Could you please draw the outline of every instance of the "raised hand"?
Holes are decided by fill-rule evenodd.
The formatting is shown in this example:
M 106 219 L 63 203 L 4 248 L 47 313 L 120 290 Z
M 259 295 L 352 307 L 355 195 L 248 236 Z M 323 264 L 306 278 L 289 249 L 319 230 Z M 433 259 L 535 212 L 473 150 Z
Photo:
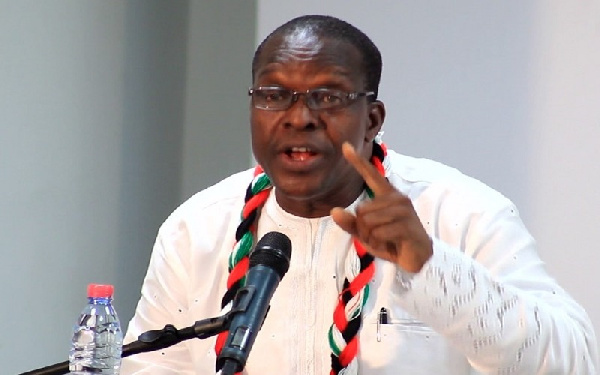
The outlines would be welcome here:
M 420 271 L 423 266 L 432 255 L 432 241 L 422 225 L 409 198 L 400 192 L 383 177 L 371 163 L 358 154 L 350 144 L 346 143 L 342 146 L 343 155 L 363 178 L 374 194 L 374 198 L 360 203 L 356 210 L 356 216 L 339 207 L 333 208 L 330 213 L 334 221 L 345 231 L 358 238 L 372 255 L 394 263 L 406 271 L 415 273 Z

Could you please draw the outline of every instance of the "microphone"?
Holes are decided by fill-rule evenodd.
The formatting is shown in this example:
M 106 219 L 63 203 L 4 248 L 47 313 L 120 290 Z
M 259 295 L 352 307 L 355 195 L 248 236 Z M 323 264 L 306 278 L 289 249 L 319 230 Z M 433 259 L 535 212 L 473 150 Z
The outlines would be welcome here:
M 227 339 L 217 359 L 216 368 L 218 372 L 222 368 L 221 375 L 230 375 L 243 370 L 253 344 L 269 309 L 269 302 L 277 286 L 289 268 L 291 252 L 291 241 L 287 236 L 279 232 L 269 232 L 262 237 L 249 255 L 249 267 L 246 277 L 245 286 L 236 293 L 230 313 L 233 317 L 230 325 Z

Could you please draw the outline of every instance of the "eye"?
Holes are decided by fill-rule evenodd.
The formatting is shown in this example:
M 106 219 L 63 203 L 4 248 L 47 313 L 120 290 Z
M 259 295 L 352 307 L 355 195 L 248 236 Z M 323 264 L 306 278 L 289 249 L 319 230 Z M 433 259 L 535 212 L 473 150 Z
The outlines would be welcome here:
M 342 92 L 335 90 L 319 90 L 312 92 L 313 100 L 321 106 L 332 107 L 340 105 L 344 103 L 344 95 Z
M 266 102 L 279 102 L 287 100 L 287 97 L 289 97 L 289 91 L 282 89 L 261 89 L 256 91 L 259 95 L 261 99 Z

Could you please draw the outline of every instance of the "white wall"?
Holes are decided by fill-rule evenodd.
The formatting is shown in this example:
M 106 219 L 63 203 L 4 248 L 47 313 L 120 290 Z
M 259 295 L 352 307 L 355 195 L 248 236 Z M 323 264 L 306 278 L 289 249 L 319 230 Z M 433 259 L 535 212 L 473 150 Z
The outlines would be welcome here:
M 208 1 L 190 1 L 188 37 L 188 71 L 186 83 L 186 104 L 183 141 L 182 186 L 182 197 L 186 198 L 205 187 L 213 184 L 236 171 L 250 167 L 250 138 L 247 89 L 251 84 L 251 62 L 255 47 L 254 42 L 256 5 L 254 1 L 242 0 L 220 2 Z
M 245 93 L 250 80 L 250 63 L 254 40 L 255 9 L 252 1 L 240 0 L 222 4 L 210 1 L 112 0 L 57 0 L 53 1 L 0 0 L 0 229 L 0 283 L 3 287 L 4 304 L 0 310 L 0 374 L 14 374 L 67 360 L 71 328 L 85 302 L 85 288 L 89 282 L 113 283 L 116 287 L 115 305 L 125 326 L 133 314 L 158 226 L 185 197 L 228 174 L 250 165 Z M 223 132 L 229 132 L 234 139 L 226 144 Z
M 403 153 L 431 158 L 456 167 L 496 188 L 517 204 L 527 225 L 539 242 L 539 250 L 550 271 L 569 292 L 586 308 L 596 327 L 600 327 L 600 303 L 594 286 L 600 283 L 598 241 L 600 168 L 596 165 L 600 155 L 600 3 L 596 1 L 565 2 L 560 0 L 479 2 L 475 1 L 406 1 L 348 2 L 343 0 L 290 2 L 259 0 L 258 5 L 258 40 L 262 40 L 273 28 L 297 15 L 313 13 L 334 15 L 353 23 L 367 33 L 381 49 L 385 61 L 380 97 L 386 104 L 388 114 L 384 139 L 390 146 Z
M 183 39 L 186 31 L 186 3 L 162 12 L 157 2 L 137 9 L 136 2 L 85 2 L 73 0 L 60 2 L 0 1 L 0 181 L 1 264 L 0 280 L 6 300 L 0 312 L 0 361 L 3 373 L 14 373 L 67 359 L 71 328 L 85 302 L 86 285 L 90 282 L 114 283 L 116 287 L 116 305 L 123 318 L 128 319 L 139 296 L 139 287 L 157 226 L 178 201 L 184 77 L 185 45 L 168 41 Z

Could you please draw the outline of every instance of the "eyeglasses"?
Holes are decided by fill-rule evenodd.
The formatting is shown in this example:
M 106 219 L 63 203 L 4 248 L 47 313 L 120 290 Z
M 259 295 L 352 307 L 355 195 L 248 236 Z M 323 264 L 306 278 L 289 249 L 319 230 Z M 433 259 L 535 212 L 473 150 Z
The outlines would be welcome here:
M 367 92 L 347 92 L 339 90 L 323 88 L 319 88 L 300 92 L 278 87 L 259 87 L 249 89 L 248 93 L 251 97 L 252 103 L 254 107 L 259 109 L 276 111 L 289 109 L 298 99 L 301 95 L 305 95 L 305 102 L 307 107 L 312 110 L 324 110 L 339 109 L 347 106 L 360 97 L 365 97 L 374 96 L 375 92 L 371 91 Z

